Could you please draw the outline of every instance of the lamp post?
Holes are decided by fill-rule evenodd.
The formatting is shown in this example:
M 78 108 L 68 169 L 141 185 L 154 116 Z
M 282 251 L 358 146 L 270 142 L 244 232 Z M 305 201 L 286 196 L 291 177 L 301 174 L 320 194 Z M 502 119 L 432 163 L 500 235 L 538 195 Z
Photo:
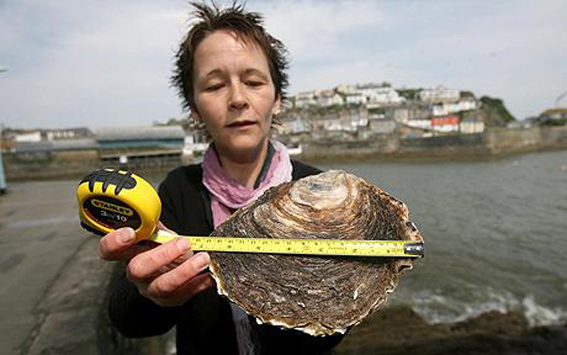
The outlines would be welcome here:
M 560 96 L 559 96 L 556 98 L 555 103 L 555 107 L 558 108 L 559 108 L 560 101 L 567 97 L 567 92 L 562 93 Z
M 4 168 L 2 153 L 2 143 L 3 125 L 0 124 L 0 195 L 5 193 L 7 187 L 6 184 Z M 0 66 L 0 73 L 5 72 L 9 69 L 5 67 Z

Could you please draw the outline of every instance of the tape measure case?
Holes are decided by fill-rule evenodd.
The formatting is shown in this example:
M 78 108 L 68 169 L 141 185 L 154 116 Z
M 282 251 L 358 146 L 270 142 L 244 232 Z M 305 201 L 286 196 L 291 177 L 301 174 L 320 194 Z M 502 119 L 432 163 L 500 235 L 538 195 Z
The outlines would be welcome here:
M 95 233 L 103 235 L 122 227 L 131 227 L 136 231 L 137 239 L 146 239 L 155 232 L 161 211 L 161 204 L 158 194 L 150 184 L 142 178 L 130 172 L 110 169 L 102 169 L 93 172 L 83 178 L 78 187 L 77 194 L 81 222 L 85 228 Z

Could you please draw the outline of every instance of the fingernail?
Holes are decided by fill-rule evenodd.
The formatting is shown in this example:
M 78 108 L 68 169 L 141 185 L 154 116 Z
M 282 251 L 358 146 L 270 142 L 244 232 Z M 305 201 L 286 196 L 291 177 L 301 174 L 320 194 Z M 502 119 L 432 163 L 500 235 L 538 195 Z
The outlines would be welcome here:
M 119 236 L 119 240 L 123 243 L 129 243 L 133 241 L 135 237 L 135 233 L 133 229 L 131 228 L 126 228 Z
M 210 256 L 206 253 L 202 252 L 195 255 L 194 260 L 195 261 L 193 261 L 196 268 L 201 269 L 202 269 L 208 266 L 210 262 Z
M 188 241 L 184 238 L 178 238 L 176 242 L 176 244 L 179 250 L 184 253 L 188 251 L 190 247 L 190 245 Z

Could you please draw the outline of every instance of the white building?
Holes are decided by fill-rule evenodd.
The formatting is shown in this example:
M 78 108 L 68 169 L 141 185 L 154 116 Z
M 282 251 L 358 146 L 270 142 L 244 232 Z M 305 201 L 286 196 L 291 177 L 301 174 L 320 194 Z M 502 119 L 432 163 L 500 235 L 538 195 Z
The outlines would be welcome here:
M 357 90 L 355 86 L 353 85 L 348 85 L 344 84 L 336 87 L 336 91 L 339 93 L 345 94 L 351 94 L 357 92 Z
M 337 93 L 333 90 L 326 90 L 320 92 L 317 97 L 317 103 L 319 106 L 326 107 L 336 105 L 343 105 L 344 103 L 342 96 Z
M 430 119 L 411 119 L 404 123 L 410 127 L 414 128 L 425 129 L 429 130 L 432 128 L 431 121 Z
M 404 102 L 405 98 L 401 97 L 395 89 L 391 87 L 379 87 L 372 89 L 366 90 L 366 96 L 367 94 L 369 104 L 380 105 L 385 105 L 400 104 Z
M 19 143 L 24 142 L 40 142 L 42 139 L 41 131 L 33 131 L 35 132 L 31 132 L 19 134 L 15 135 L 14 140 L 14 141 Z
M 366 97 L 366 103 L 369 108 L 375 107 L 379 107 L 385 105 L 399 104 L 405 101 L 405 99 L 399 95 L 395 89 L 388 83 L 376 84 L 371 83 L 371 84 L 358 85 L 355 92 L 359 93 Z
M 419 92 L 419 96 L 420 100 L 427 102 L 435 102 L 452 101 L 457 101 L 460 97 L 460 91 L 453 89 L 449 89 L 442 86 L 438 86 L 437 88 L 431 89 L 424 89 Z
M 282 125 L 282 130 L 284 134 L 295 133 L 301 133 L 309 131 L 309 125 L 300 117 L 295 117 L 295 118 L 283 120 Z
M 464 111 L 472 110 L 477 108 L 477 103 L 475 99 L 471 98 L 465 98 L 460 100 L 451 102 L 446 101 L 444 102 L 439 102 L 432 105 L 432 116 L 445 116 L 453 114 Z
M 430 109 L 427 105 L 419 104 L 409 104 L 407 105 L 402 105 L 398 107 L 391 107 L 385 108 L 385 114 L 386 118 L 391 118 L 400 123 L 406 123 L 411 120 L 420 120 L 429 119 L 431 115 Z
M 351 105 L 358 105 L 365 104 L 367 101 L 367 96 L 364 95 L 360 92 L 351 92 L 353 93 L 349 93 L 345 94 L 345 98 L 346 104 Z
M 48 140 L 56 140 L 69 139 L 73 139 L 76 137 L 76 133 L 74 131 L 70 130 L 52 130 L 54 131 L 50 131 L 46 132 L 47 141 Z
M 295 106 L 297 108 L 303 108 L 317 105 L 317 102 L 315 98 L 315 92 L 311 91 L 307 91 L 309 92 L 301 92 L 294 96 Z
M 371 131 L 375 133 L 384 134 L 389 134 L 393 133 L 396 127 L 396 122 L 392 119 L 369 119 L 369 123 L 368 125 Z
M 485 124 L 482 120 L 470 119 L 464 119 L 460 122 L 459 131 L 463 134 L 469 134 L 480 133 L 484 132 L 485 128 Z

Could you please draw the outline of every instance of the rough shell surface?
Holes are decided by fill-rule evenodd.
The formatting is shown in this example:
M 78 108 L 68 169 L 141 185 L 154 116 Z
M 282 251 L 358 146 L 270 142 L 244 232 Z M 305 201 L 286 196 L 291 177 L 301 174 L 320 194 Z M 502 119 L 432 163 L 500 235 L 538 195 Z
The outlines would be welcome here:
M 258 322 L 296 329 L 312 335 L 326 335 L 345 332 L 348 328 L 357 324 L 373 311 L 379 308 L 396 286 L 402 269 L 413 268 L 413 258 L 379 258 L 333 257 L 238 253 L 211 253 L 211 270 L 217 282 L 217 290 L 256 318 Z M 355 176 L 342 171 L 332 170 L 271 188 L 252 204 L 239 210 L 215 230 L 211 235 L 220 236 L 275 238 L 299 238 L 409 240 L 420 242 L 424 240 L 409 219 L 409 211 L 403 203 L 375 186 Z

